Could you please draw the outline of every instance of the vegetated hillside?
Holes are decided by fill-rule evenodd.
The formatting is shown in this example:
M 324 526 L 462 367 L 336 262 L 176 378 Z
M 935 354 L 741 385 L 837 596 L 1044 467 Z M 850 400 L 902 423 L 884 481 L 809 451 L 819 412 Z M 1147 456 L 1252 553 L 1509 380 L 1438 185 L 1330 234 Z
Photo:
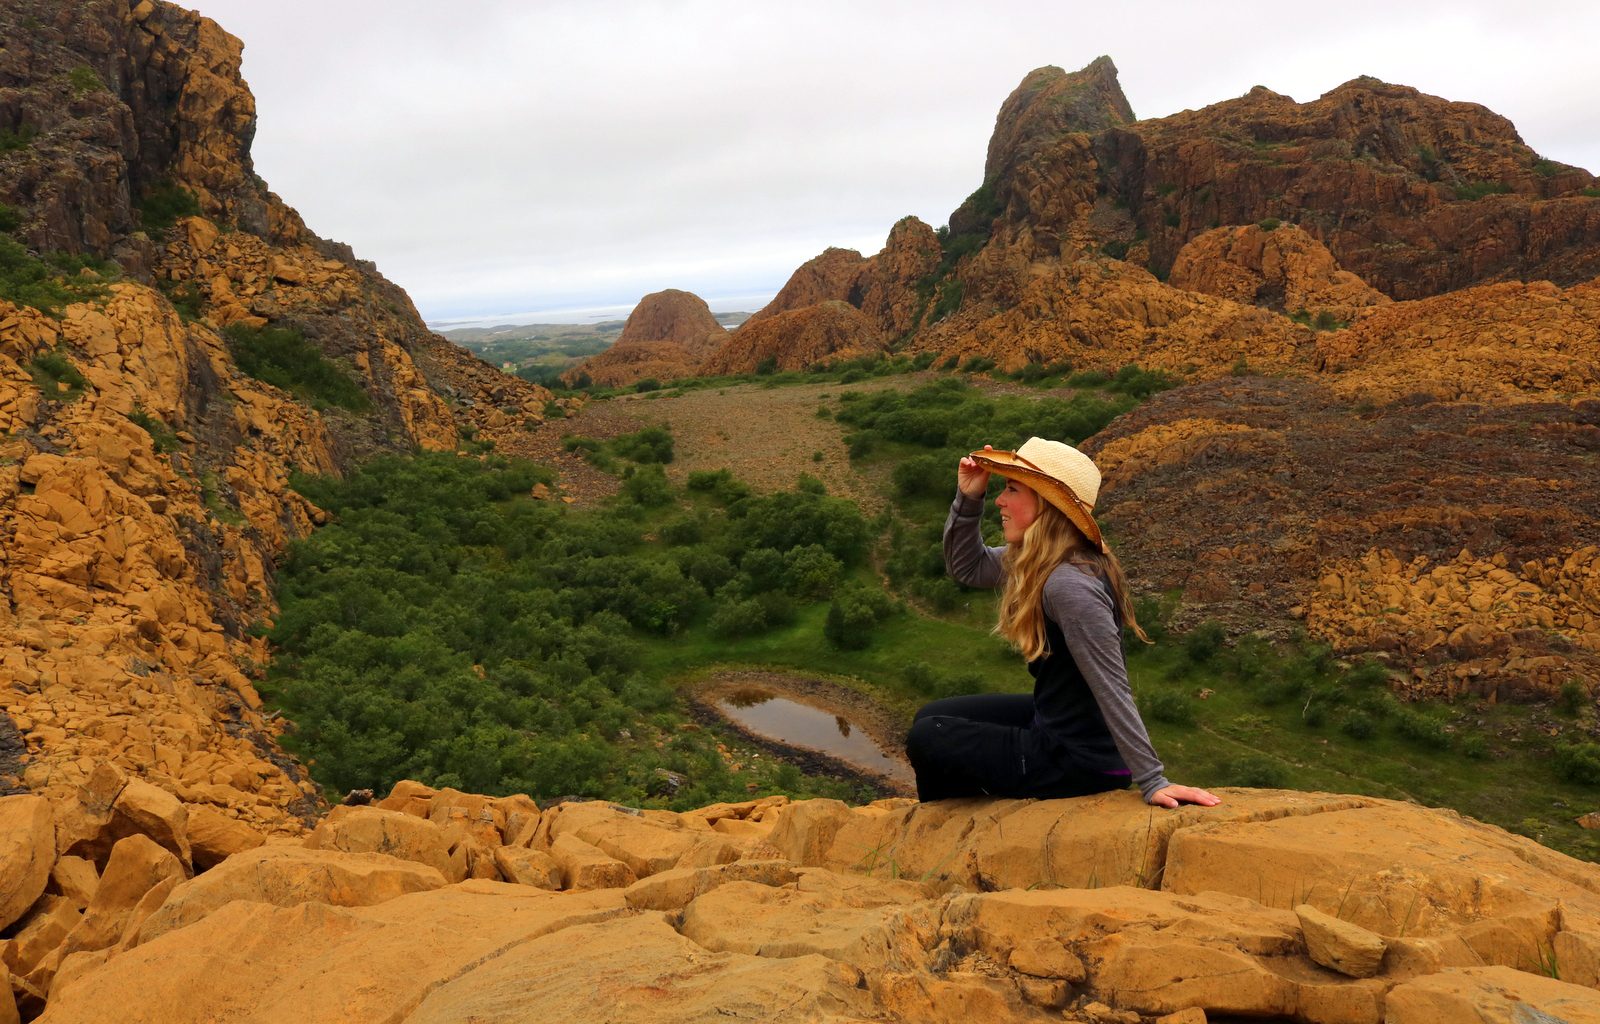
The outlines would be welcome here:
M 456 448 L 465 436 L 498 437 L 540 421 L 550 394 L 500 373 L 426 331 L 406 295 L 341 245 L 318 238 L 252 171 L 254 101 L 239 76 L 241 44 L 213 23 L 168 3 L 21 1 L 0 8 L 0 449 L 0 788 L 70 799 L 99 764 L 119 765 L 209 820 L 294 832 L 321 801 L 299 765 L 275 745 L 281 724 L 265 715 L 253 681 L 268 656 L 258 624 L 273 615 L 274 560 L 324 515 L 287 485 L 291 471 L 333 473 L 377 451 Z

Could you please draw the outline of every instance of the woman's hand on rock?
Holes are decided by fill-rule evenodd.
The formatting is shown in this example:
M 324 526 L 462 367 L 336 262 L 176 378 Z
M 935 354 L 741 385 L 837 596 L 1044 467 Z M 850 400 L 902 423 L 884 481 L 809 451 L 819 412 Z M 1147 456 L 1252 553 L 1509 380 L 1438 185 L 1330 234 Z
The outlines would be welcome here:
M 1176 808 L 1182 804 L 1194 804 L 1202 806 L 1214 806 L 1221 803 L 1221 799 L 1207 791 L 1199 788 L 1177 785 L 1169 785 L 1152 793 L 1147 802 L 1152 805 L 1168 808 Z
M 990 473 L 971 457 L 962 457 L 958 465 L 958 487 L 962 494 L 974 498 L 982 498 L 987 490 Z M 985 445 L 984 450 L 992 450 L 992 446 Z

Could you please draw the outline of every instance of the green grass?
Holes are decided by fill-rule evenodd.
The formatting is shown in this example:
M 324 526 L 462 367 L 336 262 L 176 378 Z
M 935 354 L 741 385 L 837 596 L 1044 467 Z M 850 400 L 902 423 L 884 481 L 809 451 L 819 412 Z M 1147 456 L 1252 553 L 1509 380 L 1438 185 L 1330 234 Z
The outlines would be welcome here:
M 98 275 L 85 277 L 75 271 L 85 268 L 104 267 L 108 276 L 114 276 L 111 265 L 91 258 L 56 253 L 43 258 L 31 254 L 23 244 L 8 234 L 0 232 L 0 297 L 20 306 L 31 307 L 58 318 L 63 308 L 71 303 L 96 300 L 105 297 L 104 279 Z
M 181 446 L 174 430 L 161 420 L 136 407 L 127 417 L 151 436 L 155 449 L 159 453 L 169 453 L 176 450 Z
M 81 96 L 92 92 L 105 91 L 106 87 L 99 75 L 95 70 L 87 65 L 80 65 L 75 67 L 68 73 L 67 77 L 75 95 Z
M 63 349 L 58 348 L 35 356 L 26 366 L 28 373 L 45 398 L 69 402 L 80 399 L 88 386 L 87 381 L 72 363 Z
M 1458 200 L 1475 201 L 1490 195 L 1510 193 L 1510 185 L 1497 181 L 1478 181 L 1459 184 L 1454 187 L 1454 194 Z
M 370 398 L 348 372 L 328 358 L 295 327 L 249 327 L 234 324 L 223 331 L 229 348 L 240 369 L 249 376 L 281 388 L 317 409 L 337 407 L 357 412 L 369 410 L 372 406 Z
M 29 147 L 37 136 L 37 130 L 31 125 L 23 124 L 14 129 L 8 128 L 0 128 L 0 155 Z

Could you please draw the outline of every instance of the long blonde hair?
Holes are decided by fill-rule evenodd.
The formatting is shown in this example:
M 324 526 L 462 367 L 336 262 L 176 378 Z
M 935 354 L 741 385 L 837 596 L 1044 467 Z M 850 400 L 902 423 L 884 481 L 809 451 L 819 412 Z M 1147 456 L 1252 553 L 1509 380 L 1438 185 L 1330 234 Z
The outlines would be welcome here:
M 1043 603 L 1043 589 L 1049 575 L 1064 562 L 1087 566 L 1096 576 L 1109 582 L 1115 607 L 1123 625 L 1145 643 L 1151 642 L 1136 620 L 1124 573 L 1115 555 L 1092 546 L 1080 530 L 1054 506 L 1039 497 L 1037 516 L 1025 532 L 1021 543 L 1008 547 L 1003 564 L 1005 573 L 995 633 L 1004 637 L 1030 661 L 1050 654 Z

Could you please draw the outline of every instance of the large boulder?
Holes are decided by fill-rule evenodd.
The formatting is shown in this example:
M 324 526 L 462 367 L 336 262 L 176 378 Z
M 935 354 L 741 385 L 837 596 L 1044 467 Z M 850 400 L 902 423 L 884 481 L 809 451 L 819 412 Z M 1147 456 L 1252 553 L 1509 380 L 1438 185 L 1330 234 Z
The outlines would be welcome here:
M 0 797 L 0 864 L 5 866 L 0 875 L 0 930 L 7 928 L 25 914 L 43 892 L 56 858 L 54 823 L 50 802 L 30 794 Z
M 200 920 L 226 904 L 242 900 L 286 907 L 307 903 L 320 903 L 338 907 L 369 906 L 411 893 L 441 888 L 447 881 L 437 869 L 377 853 L 347 853 L 279 845 L 269 845 L 232 856 L 214 868 L 181 885 L 143 927 L 139 941 L 147 941 Z

